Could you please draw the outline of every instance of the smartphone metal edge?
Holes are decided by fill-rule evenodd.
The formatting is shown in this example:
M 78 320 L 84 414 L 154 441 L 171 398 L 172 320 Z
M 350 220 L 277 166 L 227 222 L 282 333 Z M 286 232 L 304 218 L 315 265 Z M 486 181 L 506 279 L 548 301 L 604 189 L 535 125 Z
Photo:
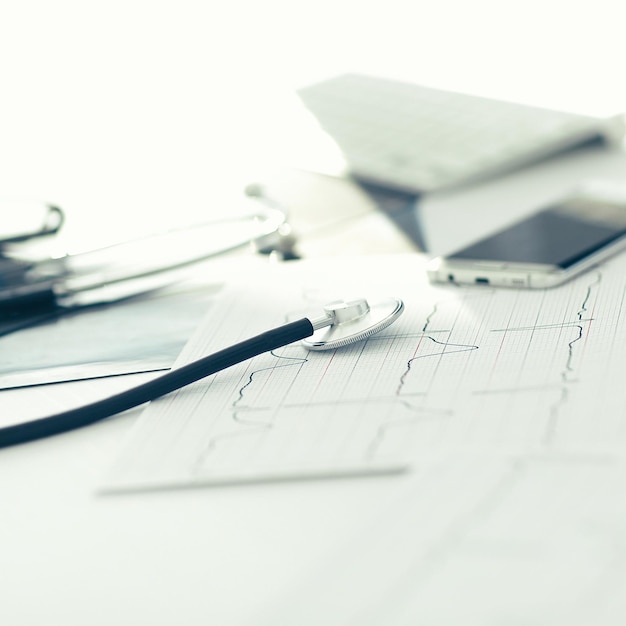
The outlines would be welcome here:
M 454 284 L 537 289 L 554 287 L 564 283 L 622 251 L 626 248 L 626 234 L 565 269 L 554 265 L 510 263 L 497 261 L 451 260 L 444 256 L 435 257 L 427 264 L 427 274 L 431 282 L 442 284 Z

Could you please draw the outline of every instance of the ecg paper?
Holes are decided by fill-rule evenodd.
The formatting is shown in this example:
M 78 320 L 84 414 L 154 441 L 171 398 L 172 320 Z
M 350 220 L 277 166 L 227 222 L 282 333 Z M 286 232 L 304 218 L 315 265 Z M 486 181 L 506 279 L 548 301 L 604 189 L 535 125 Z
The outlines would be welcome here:
M 400 471 L 452 450 L 500 455 L 574 451 L 594 455 L 622 448 L 626 442 L 626 325 L 625 321 L 626 261 L 623 256 L 558 288 L 538 291 L 428 285 L 422 259 L 416 255 L 398 256 L 331 264 L 305 262 L 272 272 L 223 294 L 181 354 L 177 364 L 183 364 L 286 321 L 317 314 L 327 300 L 354 295 L 395 295 L 405 300 L 405 313 L 389 328 L 359 344 L 329 352 L 309 352 L 297 343 L 257 357 L 152 403 L 140 417 L 104 485 L 105 491 L 251 481 L 335 476 Z

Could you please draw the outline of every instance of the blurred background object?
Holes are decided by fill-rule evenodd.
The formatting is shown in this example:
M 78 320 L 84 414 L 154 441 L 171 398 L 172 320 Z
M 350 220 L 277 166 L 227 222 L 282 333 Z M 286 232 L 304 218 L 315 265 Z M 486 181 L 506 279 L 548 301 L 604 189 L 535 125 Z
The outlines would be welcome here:
M 63 206 L 68 214 L 67 233 L 87 247 L 144 231 L 148 222 L 158 227 L 207 216 L 221 206 L 220 200 L 277 166 L 294 163 L 298 152 L 312 161 L 328 148 L 312 117 L 302 108 L 294 92 L 302 86 L 344 71 L 360 72 L 534 105 L 605 117 L 624 112 L 626 90 L 621 79 L 625 47 L 619 2 L 601 0 L 589 8 L 557 0 L 533 1 L 514 7 L 491 0 L 424 2 L 393 1 L 371 6 L 352 0 L 305 2 L 235 0 L 227 4 L 194 0 L 150 2 L 146 0 L 96 2 L 28 0 L 22 3 L 3 3 L 0 12 L 0 82 L 3 94 L 0 119 L 0 195 L 44 198 Z

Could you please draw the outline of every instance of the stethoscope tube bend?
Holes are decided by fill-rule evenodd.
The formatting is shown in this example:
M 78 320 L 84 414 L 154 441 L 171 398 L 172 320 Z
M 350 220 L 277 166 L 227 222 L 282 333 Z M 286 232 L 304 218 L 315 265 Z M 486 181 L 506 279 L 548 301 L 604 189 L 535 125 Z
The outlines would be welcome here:
M 325 307 L 326 315 L 312 320 L 305 318 L 275 328 L 173 370 L 152 380 L 107 398 L 53 415 L 23 423 L 0 428 L 0 448 L 16 445 L 59 434 L 94 423 L 108 417 L 146 403 L 255 356 L 312 336 L 322 329 L 350 326 L 352 342 L 365 338 L 395 320 L 402 311 L 403 306 L 400 300 L 394 300 L 397 304 L 393 313 L 384 324 L 373 325 L 370 317 L 371 309 L 365 300 L 335 303 Z M 332 349 L 336 346 L 330 341 L 323 346 L 317 345 L 314 349 Z M 350 343 L 346 337 L 342 337 L 340 346 Z
M 277 348 L 312 335 L 314 331 L 313 324 L 306 318 L 299 320 L 271 330 L 171 371 L 152 380 L 102 400 L 50 416 L 0 429 L 0 448 L 19 444 L 50 436 L 92 424 L 103 419 L 153 400 L 257 355 Z

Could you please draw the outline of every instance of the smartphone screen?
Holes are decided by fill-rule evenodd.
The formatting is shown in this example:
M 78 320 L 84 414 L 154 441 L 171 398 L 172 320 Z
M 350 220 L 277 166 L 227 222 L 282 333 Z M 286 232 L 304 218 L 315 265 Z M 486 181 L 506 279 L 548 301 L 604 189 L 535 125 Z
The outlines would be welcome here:
M 617 203 L 585 196 L 570 198 L 543 210 L 449 256 L 450 261 L 500 261 L 504 263 L 534 263 L 556 266 L 564 270 L 626 234 L 626 203 Z

